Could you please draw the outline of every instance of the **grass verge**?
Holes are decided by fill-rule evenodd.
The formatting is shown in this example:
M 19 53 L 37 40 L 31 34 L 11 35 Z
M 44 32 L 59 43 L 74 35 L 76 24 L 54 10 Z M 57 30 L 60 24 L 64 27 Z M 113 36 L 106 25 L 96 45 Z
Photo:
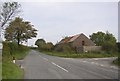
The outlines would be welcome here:
M 2 65 L 3 69 L 2 71 L 2 75 L 3 77 L 1 78 L 6 79 L 22 79 L 23 77 L 23 70 L 18 67 L 17 65 L 12 63 L 13 62 L 8 61 L 4 61 Z
M 27 53 L 29 50 L 29 48 L 25 46 L 21 45 L 19 46 L 15 43 L 4 42 L 3 44 L 2 59 L 2 79 L 23 79 L 24 71 L 17 65 L 13 63 L 12 62 L 13 56 L 17 59 L 15 60 L 20 60 L 24 58 L 27 54 Z
M 81 53 L 77 54 L 73 53 L 65 53 L 51 52 L 42 52 L 49 55 L 61 57 L 70 58 L 98 58 L 111 57 L 117 57 L 119 55 L 115 53 L 116 54 L 104 54 L 90 53 Z
M 5 57 L 6 58 L 2 58 L 4 59 L 2 63 L 2 78 L 5 79 L 23 79 L 24 73 L 23 69 L 22 69 L 17 65 L 13 63 L 12 62 L 12 57 Z M 16 60 L 20 60 L 24 58 L 27 54 L 27 52 L 16 52 L 17 53 L 14 53 L 15 58 L 16 56 Z M 9 60 L 7 59 L 9 58 Z M 8 60 L 5 60 L 6 59 Z
M 2 78 L 2 62 L 0 60 L 0 81 Z

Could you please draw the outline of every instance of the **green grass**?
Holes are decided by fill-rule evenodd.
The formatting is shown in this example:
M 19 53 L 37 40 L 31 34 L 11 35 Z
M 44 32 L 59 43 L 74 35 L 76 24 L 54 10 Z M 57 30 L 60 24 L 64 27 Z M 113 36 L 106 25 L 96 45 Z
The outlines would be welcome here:
M 98 58 L 111 57 L 117 57 L 119 55 L 115 53 L 116 54 L 104 54 L 90 53 L 80 53 L 82 54 L 78 53 L 80 54 L 70 53 L 66 53 L 52 52 L 44 52 L 44 53 L 49 55 L 61 57 L 70 58 Z
M 2 63 L 0 61 L 0 81 L 2 78 Z
M 0 49 L 0 81 L 2 78 L 2 54 Z
M 4 42 L 3 44 L 2 59 L 2 79 L 23 79 L 24 71 L 17 65 L 13 63 L 12 62 L 13 55 L 16 59 L 17 60 L 18 60 L 22 59 L 26 56 L 28 51 L 29 51 L 29 48 L 25 46 L 21 45 L 19 46 L 15 43 Z
M 11 62 L 12 61 L 12 57 L 4 57 L 4 59 L 2 63 L 2 68 L 3 66 L 2 71 L 2 78 L 5 79 L 23 79 L 24 71 L 17 65 Z M 27 54 L 27 52 L 18 52 L 14 53 L 14 55 L 15 56 L 17 60 L 23 59 Z M 6 59 L 7 59 L 7 60 L 6 61 Z M 9 59 L 9 60 L 8 61 L 8 59 Z
M 17 52 L 13 54 L 15 55 L 13 55 L 17 60 L 21 60 L 25 58 L 25 57 L 28 53 L 28 51 L 24 51 L 22 52 Z
M 12 64 L 14 63 L 8 61 L 4 61 L 2 65 L 3 68 L 2 73 L 2 78 L 5 79 L 22 79 L 23 77 L 23 70 L 19 68 L 16 64 Z

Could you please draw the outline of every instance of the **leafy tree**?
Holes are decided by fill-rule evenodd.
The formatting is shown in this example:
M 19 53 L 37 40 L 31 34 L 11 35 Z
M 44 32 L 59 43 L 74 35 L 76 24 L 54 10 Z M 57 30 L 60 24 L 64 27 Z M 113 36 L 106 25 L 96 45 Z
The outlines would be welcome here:
M 0 39 L 1 37 L 3 28 L 4 29 L 5 29 L 4 26 L 14 19 L 21 11 L 21 5 L 17 2 L 3 2 L 5 3 L 0 3 Z M 1 39 L 1 40 L 2 40 L 3 39 Z M 0 44 L 1 44 L 1 43 L 0 42 Z
M 120 53 L 120 42 L 118 42 L 117 45 L 118 52 Z
M 97 45 L 100 46 L 102 46 L 103 50 L 109 51 L 113 50 L 112 51 L 116 49 L 116 38 L 112 35 L 114 34 L 112 34 L 107 31 L 106 33 L 101 32 L 93 33 L 94 34 L 90 35 L 90 39 Z
M 23 19 L 18 17 L 13 21 L 12 21 L 8 27 L 6 28 L 5 35 L 6 41 L 14 41 L 18 43 L 19 46 L 20 42 L 24 41 L 28 41 L 26 40 L 33 38 L 34 36 L 35 38 L 37 34 L 36 31 L 37 31 L 34 27 L 33 29 L 33 25 L 29 24 L 31 23 L 27 21 L 23 21 Z
M 54 46 L 52 42 L 48 42 L 47 44 L 46 42 L 46 50 L 51 51 L 52 50 Z
M 115 44 L 116 42 L 116 38 L 112 35 L 114 34 L 112 34 L 107 31 L 106 33 L 101 32 L 93 33 L 93 34 L 89 36 L 92 41 L 97 45 L 99 46 L 100 44 L 100 46 L 106 44 L 104 43 Z
M 39 39 L 35 42 L 35 46 L 36 44 L 40 50 L 44 50 L 46 46 L 46 43 L 44 39 Z
M 1 25 L 0 26 L 2 29 L 5 25 L 6 24 L 14 19 L 18 14 L 19 13 L 22 11 L 20 9 L 21 5 L 17 2 L 4 2 L 2 5 L 1 9 L 0 10 L 0 19 Z
M 38 39 L 35 43 L 35 45 L 39 46 L 37 47 L 42 47 L 43 44 L 47 44 L 46 43 L 44 39 Z
M 49 42 L 45 43 L 47 42 L 43 39 L 38 39 L 35 43 L 35 45 L 37 45 L 39 49 L 39 50 L 44 51 L 42 50 L 47 51 L 52 51 L 52 50 L 54 46 L 52 42 Z
M 92 41 L 98 46 L 101 46 L 103 43 L 105 39 L 104 40 L 105 34 L 106 33 L 100 32 L 96 32 L 98 33 L 93 33 L 93 34 L 89 36 Z

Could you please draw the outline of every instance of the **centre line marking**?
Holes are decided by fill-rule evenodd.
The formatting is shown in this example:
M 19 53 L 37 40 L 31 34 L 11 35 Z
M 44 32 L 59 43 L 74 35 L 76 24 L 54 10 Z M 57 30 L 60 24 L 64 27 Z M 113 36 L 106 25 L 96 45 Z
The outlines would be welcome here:
M 40 57 L 47 61 L 48 61 L 48 59 L 43 57 L 40 55 L 39 54 Z
M 95 64 L 95 62 L 91 62 L 91 64 Z
M 53 62 L 50 62 L 54 65 L 67 72 L 69 72 L 69 71 L 62 67 L 58 65 Z
M 48 61 L 48 59 L 43 57 L 42 58 L 47 61 Z

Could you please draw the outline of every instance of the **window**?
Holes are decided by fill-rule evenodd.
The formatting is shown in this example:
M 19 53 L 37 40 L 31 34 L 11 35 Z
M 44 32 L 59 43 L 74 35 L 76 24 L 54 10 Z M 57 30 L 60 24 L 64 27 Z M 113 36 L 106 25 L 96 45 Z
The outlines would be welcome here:
M 86 45 L 85 44 L 85 41 L 82 41 L 82 46 Z

